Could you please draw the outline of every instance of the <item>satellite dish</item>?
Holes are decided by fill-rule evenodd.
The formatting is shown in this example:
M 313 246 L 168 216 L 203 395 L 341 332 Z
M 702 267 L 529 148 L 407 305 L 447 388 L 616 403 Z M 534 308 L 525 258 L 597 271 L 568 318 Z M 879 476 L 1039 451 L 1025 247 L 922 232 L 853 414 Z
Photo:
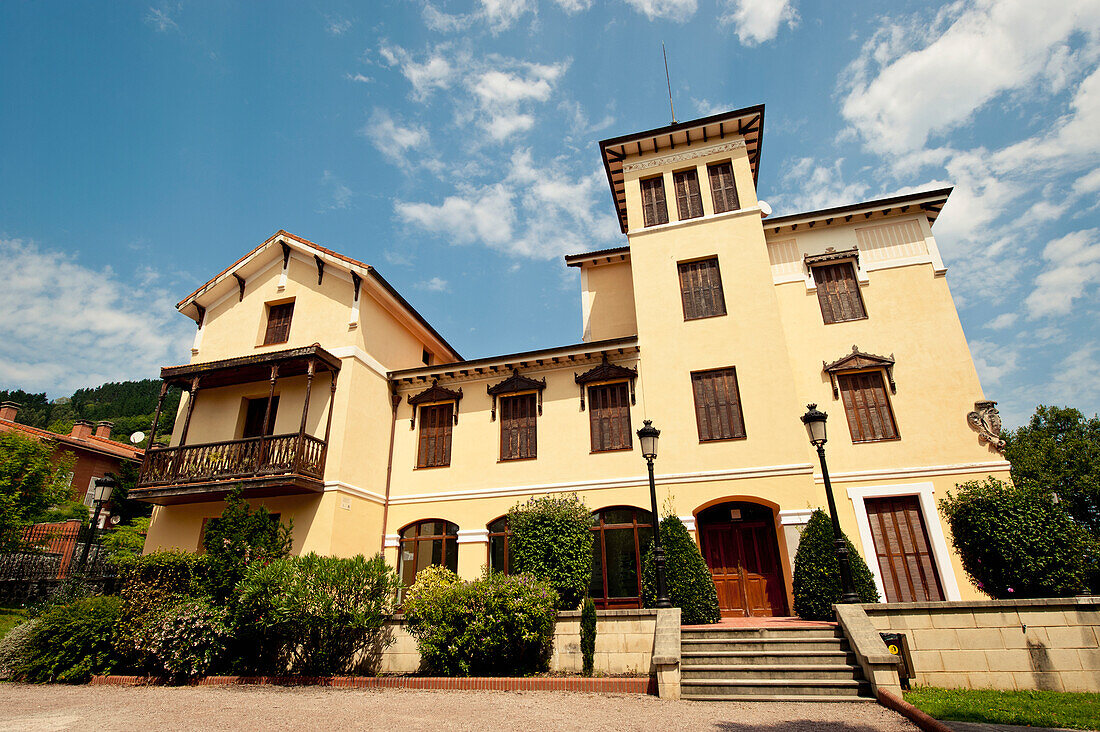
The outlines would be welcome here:
M 118 525 L 121 521 L 121 517 L 118 515 L 112 515 L 109 519 L 109 523 L 113 526 Z
M 137 431 L 132 434 L 129 439 L 132 444 L 138 444 L 145 439 L 145 434 L 141 431 Z
M 765 218 L 771 215 L 772 209 L 770 205 L 766 201 L 760 200 L 758 203 L 761 213 L 762 218 Z

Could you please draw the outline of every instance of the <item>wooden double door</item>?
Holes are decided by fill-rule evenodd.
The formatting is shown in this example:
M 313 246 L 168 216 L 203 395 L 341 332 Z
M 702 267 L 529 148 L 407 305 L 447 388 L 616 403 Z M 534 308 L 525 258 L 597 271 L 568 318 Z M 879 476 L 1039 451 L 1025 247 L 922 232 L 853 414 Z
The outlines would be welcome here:
M 714 580 L 722 616 L 737 617 L 780 616 L 787 615 L 788 611 L 774 523 L 769 510 L 761 506 L 738 508 L 723 504 L 717 511 L 710 509 L 699 516 L 699 532 L 702 553 Z M 731 518 L 738 515 L 744 518 Z

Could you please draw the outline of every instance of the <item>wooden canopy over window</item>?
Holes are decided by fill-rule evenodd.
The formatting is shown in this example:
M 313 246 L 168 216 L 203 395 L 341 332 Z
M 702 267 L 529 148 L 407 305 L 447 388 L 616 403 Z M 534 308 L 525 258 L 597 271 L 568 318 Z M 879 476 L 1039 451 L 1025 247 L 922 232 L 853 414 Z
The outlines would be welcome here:
M 575 374 L 575 381 L 580 387 L 581 412 L 585 410 L 585 396 L 586 386 L 590 384 L 626 380 L 629 384 L 631 406 L 636 403 L 634 388 L 634 382 L 637 377 L 637 369 L 610 363 L 606 355 L 605 355 L 601 364 L 579 375 Z
M 495 421 L 497 408 L 497 397 L 507 395 L 533 391 L 537 392 L 537 410 L 540 417 L 542 413 L 542 392 L 546 387 L 546 379 L 537 380 L 521 375 L 518 369 L 513 369 L 513 375 L 493 386 L 486 386 L 487 394 L 493 397 L 491 415 L 491 421 Z
M 279 378 L 285 378 L 307 374 L 311 359 L 315 362 L 315 372 L 339 372 L 342 360 L 327 351 L 318 344 L 310 346 L 203 363 L 161 368 L 161 377 L 167 384 L 189 390 L 195 378 L 199 379 L 203 389 L 255 382 L 265 382 L 269 380 L 272 366 L 277 365 Z
M 852 352 L 830 363 L 823 362 L 823 370 L 830 374 L 833 391 L 834 399 L 839 399 L 839 390 L 837 378 L 838 374 L 877 368 L 881 368 L 885 371 L 892 395 L 896 393 L 896 386 L 893 376 L 893 368 L 896 363 L 892 353 L 889 357 L 880 356 L 860 351 L 857 345 L 853 345 Z
M 458 404 L 463 395 L 461 387 L 456 391 L 439 386 L 438 379 L 434 379 L 431 387 L 415 395 L 408 396 L 407 401 L 413 408 L 410 429 L 415 429 L 417 409 L 419 405 L 446 402 L 454 402 L 453 420 L 456 425 L 458 421 Z

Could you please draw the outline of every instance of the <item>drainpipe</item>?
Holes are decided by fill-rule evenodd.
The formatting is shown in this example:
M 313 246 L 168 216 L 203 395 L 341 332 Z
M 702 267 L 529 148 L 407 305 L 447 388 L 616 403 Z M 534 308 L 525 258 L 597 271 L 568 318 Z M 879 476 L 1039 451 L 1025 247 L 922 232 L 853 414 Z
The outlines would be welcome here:
M 393 459 L 393 454 L 395 435 L 395 430 L 397 410 L 401 400 L 400 396 L 395 391 L 391 395 L 391 403 L 392 409 L 386 477 L 385 490 L 385 500 L 384 504 L 381 537 L 381 552 L 384 557 L 388 516 Z

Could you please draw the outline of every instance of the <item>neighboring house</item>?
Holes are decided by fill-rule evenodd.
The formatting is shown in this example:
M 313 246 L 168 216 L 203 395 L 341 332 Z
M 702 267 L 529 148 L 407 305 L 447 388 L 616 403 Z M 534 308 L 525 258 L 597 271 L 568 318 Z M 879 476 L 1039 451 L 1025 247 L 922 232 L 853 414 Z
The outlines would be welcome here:
M 0 405 L 0 432 L 18 431 L 36 439 L 52 441 L 56 445 L 55 457 L 68 454 L 74 458 L 74 464 L 69 479 L 72 499 L 84 502 L 90 509 L 93 505 L 92 494 L 95 479 L 104 477 L 107 473 L 118 474 L 123 462 L 142 463 L 143 450 L 110 439 L 112 423 L 108 421 L 92 422 L 84 420 L 75 421 L 69 435 L 62 435 L 15 422 L 20 405 L 14 402 L 5 402 Z M 100 528 L 104 527 L 110 515 L 109 507 L 105 506 L 100 518 Z
M 294 524 L 294 551 L 341 555 L 383 551 L 407 585 L 420 568 L 437 562 L 473 578 L 485 564 L 507 571 L 507 509 L 532 496 L 576 491 L 592 510 L 596 536 L 591 593 L 602 608 L 639 605 L 641 560 L 652 533 L 646 470 L 634 432 L 649 418 L 661 430 L 657 490 L 698 538 L 727 615 L 790 614 L 793 559 L 800 529 L 825 498 L 820 470 L 800 418 L 811 401 L 830 413 L 828 455 L 842 525 L 874 570 L 884 599 L 895 600 L 973 598 L 934 502 L 958 482 L 993 475 L 1005 478 L 1010 467 L 968 420 L 991 416 L 953 303 L 931 228 L 951 190 L 945 189 L 772 218 L 754 190 L 763 129 L 762 105 L 604 141 L 599 146 L 626 246 L 565 257 L 581 274 L 582 340 L 569 345 L 466 361 L 371 267 L 281 230 L 180 302 L 177 309 L 197 322 L 192 364 L 162 368 L 164 382 L 185 390 L 170 447 L 149 450 L 135 496 L 156 504 L 145 550 L 198 547 L 204 521 L 221 513 L 225 491 L 242 482 L 247 495 Z

